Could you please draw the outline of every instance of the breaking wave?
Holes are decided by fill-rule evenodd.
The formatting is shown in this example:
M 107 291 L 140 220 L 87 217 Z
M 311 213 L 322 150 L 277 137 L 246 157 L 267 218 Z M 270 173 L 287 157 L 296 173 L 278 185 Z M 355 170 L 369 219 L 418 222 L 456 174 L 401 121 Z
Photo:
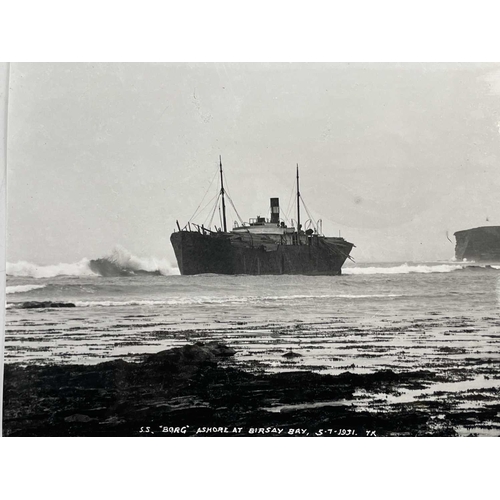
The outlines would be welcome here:
M 446 273 L 466 268 L 467 266 L 457 264 L 421 265 L 410 265 L 406 263 L 401 265 L 392 267 L 383 267 L 379 266 L 375 267 L 350 267 L 343 268 L 342 273 L 345 275 L 364 275 L 387 274 L 392 274 L 427 273 Z
M 89 259 L 83 259 L 76 263 L 63 263 L 51 265 L 39 265 L 23 261 L 15 263 L 7 263 L 6 268 L 6 275 L 14 277 L 50 278 L 58 276 L 83 276 L 94 275 L 89 266 Z
M 136 274 L 155 274 L 164 275 L 179 274 L 178 269 L 170 264 L 166 259 L 158 259 L 151 257 L 141 257 L 135 256 L 121 246 L 116 246 L 110 255 L 105 257 L 93 260 L 85 258 L 78 262 L 74 263 L 63 263 L 51 265 L 39 265 L 23 261 L 15 263 L 7 263 L 6 268 L 6 275 L 14 277 L 51 278 L 59 276 L 93 276 L 97 275 L 106 276 L 132 276 Z
M 174 267 L 165 259 L 162 260 L 151 257 L 136 257 L 127 250 L 119 245 L 116 245 L 110 256 L 90 261 L 89 268 L 97 274 L 110 277 L 117 276 L 128 276 L 138 274 L 148 274 L 167 275 L 178 274 L 178 269 Z
M 7 286 L 6 289 L 6 294 L 21 293 L 26 292 L 37 289 L 43 288 L 47 285 L 43 284 L 45 285 L 25 285 Z

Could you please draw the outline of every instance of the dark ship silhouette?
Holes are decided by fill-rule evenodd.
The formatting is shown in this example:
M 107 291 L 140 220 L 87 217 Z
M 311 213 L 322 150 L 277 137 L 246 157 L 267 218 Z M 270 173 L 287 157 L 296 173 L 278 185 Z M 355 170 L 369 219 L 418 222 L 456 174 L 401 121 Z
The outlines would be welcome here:
M 455 254 L 455 258 L 458 260 L 468 259 L 478 262 L 500 262 L 500 226 L 485 226 L 459 231 L 454 233 L 456 239 Z
M 310 227 L 304 231 L 300 222 L 300 202 L 302 201 L 299 189 L 299 173 L 297 165 L 297 220 L 294 226 L 288 227 L 280 217 L 279 198 L 270 198 L 270 219 L 259 216 L 246 222 L 235 223 L 233 230 L 227 230 L 224 182 L 221 158 L 220 161 L 220 189 L 216 204 L 221 200 L 222 211 L 221 218 L 221 227 L 214 230 L 190 222 L 183 228 L 177 223 L 178 231 L 173 232 L 170 238 L 181 275 L 191 275 L 208 273 L 233 275 L 238 274 L 261 275 L 293 274 L 314 275 L 340 275 L 342 266 L 347 259 L 354 245 L 339 237 L 327 237 L 321 234 L 321 220 L 315 225 L 310 217 Z

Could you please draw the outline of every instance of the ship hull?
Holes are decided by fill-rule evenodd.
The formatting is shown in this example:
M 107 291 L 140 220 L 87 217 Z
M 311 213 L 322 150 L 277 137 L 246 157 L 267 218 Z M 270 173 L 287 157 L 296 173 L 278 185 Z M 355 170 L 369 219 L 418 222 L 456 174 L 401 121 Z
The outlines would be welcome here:
M 243 243 L 234 241 L 227 233 L 211 234 L 204 234 L 193 231 L 180 231 L 171 234 L 171 241 L 181 274 L 186 275 L 203 274 L 208 273 L 233 275 L 238 274 L 261 275 L 298 274 L 309 275 L 340 275 L 342 266 L 354 245 L 340 238 L 312 238 L 299 245 L 265 245 L 253 246 Z
M 480 262 L 500 262 L 500 226 L 486 226 L 460 231 L 454 233 L 456 239 L 455 258 L 459 260 L 465 259 Z

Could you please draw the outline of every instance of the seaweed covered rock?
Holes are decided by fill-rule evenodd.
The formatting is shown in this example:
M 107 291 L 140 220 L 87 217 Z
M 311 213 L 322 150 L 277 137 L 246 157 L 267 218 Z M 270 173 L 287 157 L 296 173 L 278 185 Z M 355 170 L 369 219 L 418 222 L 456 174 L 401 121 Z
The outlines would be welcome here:
M 166 435 L 160 429 L 185 429 L 188 434 L 197 435 L 197 429 L 239 427 L 252 436 L 251 428 L 310 429 L 319 428 L 356 430 L 357 435 L 364 435 L 366 430 L 377 429 L 378 435 L 426 435 L 438 432 L 453 435 L 452 424 L 440 430 L 429 425 L 432 415 L 450 412 L 445 408 L 423 407 L 421 403 L 415 407 L 401 408 L 396 417 L 390 413 L 358 410 L 352 405 L 355 391 L 366 390 L 390 392 L 404 388 L 422 386 L 433 380 L 433 373 L 424 371 L 396 373 L 389 370 L 367 374 L 344 373 L 339 375 L 320 374 L 306 371 L 271 373 L 249 372 L 228 361 L 235 353 L 233 349 L 219 342 L 193 344 L 145 355 L 137 362 L 118 360 L 91 365 L 28 365 L 6 364 L 4 371 L 4 409 L 3 432 L 5 436 L 119 436 Z
M 146 355 L 143 360 L 143 364 L 147 366 L 169 366 L 179 370 L 189 365 L 202 365 L 208 363 L 215 363 L 222 358 L 232 357 L 236 352 L 231 348 L 219 342 L 202 343 L 200 342 L 192 345 L 186 345 L 181 347 L 166 350 L 153 354 Z
M 75 303 L 65 302 L 41 301 L 27 301 L 15 306 L 22 309 L 46 308 L 65 308 L 76 307 Z

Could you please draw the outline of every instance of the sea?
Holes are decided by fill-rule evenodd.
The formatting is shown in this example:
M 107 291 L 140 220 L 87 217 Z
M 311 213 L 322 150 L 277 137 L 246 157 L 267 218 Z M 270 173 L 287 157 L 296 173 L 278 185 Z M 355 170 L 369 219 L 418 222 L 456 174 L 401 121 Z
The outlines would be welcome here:
M 141 355 L 197 342 L 221 341 L 236 350 L 234 362 L 245 369 L 261 372 L 309 370 L 322 374 L 367 373 L 383 370 L 403 371 L 428 370 L 445 377 L 446 381 L 421 390 L 383 396 L 386 404 L 411 401 L 429 395 L 460 399 L 461 405 L 486 405 L 500 403 L 500 266 L 451 261 L 347 264 L 341 276 L 289 276 L 207 275 L 181 276 L 173 266 L 130 257 L 122 266 L 129 267 L 130 276 L 104 277 L 92 271 L 86 259 L 74 264 L 38 266 L 24 262 L 7 265 L 6 301 L 5 363 L 36 364 L 92 364 L 120 358 L 133 362 L 141 359 Z M 27 302 L 54 302 L 75 305 L 70 307 L 25 308 Z M 486 435 L 500 435 L 500 427 L 492 430 L 491 425 Z M 364 405 L 372 408 L 373 398 Z

